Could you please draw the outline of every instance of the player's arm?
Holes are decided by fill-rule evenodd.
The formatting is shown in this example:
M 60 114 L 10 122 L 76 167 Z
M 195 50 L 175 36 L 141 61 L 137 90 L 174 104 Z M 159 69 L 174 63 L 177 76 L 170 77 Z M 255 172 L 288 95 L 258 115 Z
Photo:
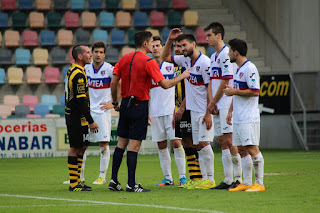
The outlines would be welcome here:
M 232 125 L 232 120 L 233 106 L 233 100 L 232 100 L 230 105 L 226 119 L 227 124 Z
M 185 112 L 186 104 L 186 99 L 185 97 L 177 111 L 174 113 L 174 120 L 181 120 L 182 118 L 183 113 Z
M 172 79 L 164 79 L 158 82 L 159 84 L 162 88 L 167 89 L 172 87 L 179 83 L 180 81 L 184 79 L 189 77 L 190 75 L 190 69 L 193 69 L 191 68 L 190 68 L 186 70 L 182 73 L 182 74 Z
M 227 84 L 225 89 L 223 89 L 223 92 L 228 96 L 238 95 L 239 96 L 250 97 L 259 96 L 259 91 L 257 91 L 250 89 L 241 90 L 237 90 L 232 87 L 228 85 Z
M 173 62 L 171 57 L 171 53 L 172 43 L 181 33 L 181 30 L 179 28 L 175 28 L 170 31 L 170 32 L 167 40 L 163 49 L 163 51 L 161 57 L 162 60 L 168 62 L 172 63 Z
M 118 75 L 114 74 L 112 79 L 111 82 L 111 89 L 112 103 L 115 110 L 115 111 L 119 111 L 118 96 L 118 86 L 120 79 L 120 77 Z

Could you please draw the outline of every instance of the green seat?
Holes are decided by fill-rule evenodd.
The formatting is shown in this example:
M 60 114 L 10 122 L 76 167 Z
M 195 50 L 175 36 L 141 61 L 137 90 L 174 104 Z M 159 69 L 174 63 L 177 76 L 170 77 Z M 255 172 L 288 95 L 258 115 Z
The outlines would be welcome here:
M 174 27 L 178 27 L 181 26 L 181 18 L 182 16 L 180 12 L 176 11 L 169 11 L 168 14 L 168 26 Z
M 20 118 L 24 118 L 23 117 L 18 115 L 10 115 L 6 118 L 11 119 Z
M 106 0 L 106 9 L 119 9 L 119 0 Z
M 21 12 L 16 11 L 12 13 L 12 27 L 22 27 L 20 28 L 26 27 L 26 22 L 27 18 L 26 14 Z
M 49 12 L 47 16 L 48 23 L 48 27 L 59 27 L 62 25 L 60 25 L 62 17 L 60 13 L 54 12 Z
M 58 114 L 61 116 L 59 117 L 64 117 L 65 115 L 65 106 L 63 105 L 53 105 L 53 114 Z
M 135 29 L 131 29 L 129 30 L 128 31 L 128 44 L 131 45 L 135 45 L 134 38 L 134 34 L 139 31 Z

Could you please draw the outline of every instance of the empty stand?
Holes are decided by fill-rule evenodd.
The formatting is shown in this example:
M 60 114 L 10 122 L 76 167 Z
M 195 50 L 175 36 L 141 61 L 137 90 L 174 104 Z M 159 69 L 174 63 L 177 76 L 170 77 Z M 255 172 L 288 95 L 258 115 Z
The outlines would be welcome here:
M 208 44 L 208 42 L 206 40 L 206 35 L 203 29 L 202 28 L 198 28 L 196 31 L 196 36 L 197 44 Z
M 6 30 L 4 34 L 5 44 L 5 46 L 10 47 L 17 47 L 19 46 L 19 42 L 20 38 L 19 31 L 13 30 Z
M 19 6 L 20 10 L 32 10 L 33 8 L 33 0 L 19 0 Z
M 77 27 L 79 27 L 79 17 L 78 13 L 72 12 L 66 12 L 65 15 L 65 26 L 68 27 L 72 28 Z
M 147 28 L 146 31 L 150 31 L 151 32 L 153 36 L 160 36 L 159 30 L 157 29 Z
M 38 35 L 36 31 L 30 30 L 24 30 L 22 34 L 23 41 L 23 45 L 26 46 L 30 46 L 30 47 L 34 46 L 38 46 L 38 42 L 37 44 L 38 39 Z
M 15 0 L 1 0 L 1 9 L 4 10 L 15 10 Z
M 47 30 L 43 30 L 40 32 L 41 46 L 54 46 L 55 44 L 55 32 L 53 31 Z
M 135 29 L 131 29 L 129 30 L 128 31 L 128 44 L 131 45 L 135 45 L 134 38 L 134 34 L 139 31 Z
M 6 118 L 11 115 L 11 110 L 9 106 L 4 105 L 0 105 L 0 115 L 2 118 Z
M 64 95 L 60 95 L 60 105 L 63 105 L 64 107 L 65 103 L 65 95 L 63 94 Z
M 0 26 L 1 28 L 5 28 L 9 26 L 8 25 L 9 17 L 7 13 L 4 13 L 0 12 Z
M 8 83 L 11 84 L 23 84 L 23 80 L 22 82 L 23 76 L 23 69 L 21 68 L 13 67 L 9 67 L 7 73 L 8 71 Z
M 122 0 L 122 8 L 125 10 L 135 10 L 136 8 L 136 2 L 137 4 L 136 0 Z
M 30 114 L 26 115 L 26 118 L 41 118 L 41 115 L 35 114 Z
M 164 25 L 165 16 L 163 12 L 157 11 L 152 11 L 150 14 L 150 18 L 151 26 L 154 27 L 163 27 Z
M 108 32 L 106 30 L 96 29 L 93 32 L 93 42 L 95 42 L 101 40 L 106 43 L 107 43 L 108 37 Z
M 34 111 L 34 107 L 36 104 L 37 106 L 39 102 L 38 101 L 38 97 L 35 95 L 24 95 L 22 98 L 22 104 L 28 106 L 29 106 L 30 110 L 33 111 Z
M 23 105 L 16 105 L 15 108 L 15 115 L 19 116 L 20 117 L 26 117 L 29 113 L 30 115 L 30 110 L 29 106 Z
M 71 9 L 74 10 L 84 10 L 85 0 L 70 0 L 71 5 Z
M 81 14 L 82 26 L 82 27 L 87 28 L 96 27 L 96 14 L 93 12 L 84 12 Z
M 58 114 L 47 114 L 46 113 L 45 118 L 60 118 L 60 115 Z
M 34 108 L 34 113 L 35 115 L 39 115 L 44 118 L 46 115 L 50 113 L 49 108 L 47 105 L 35 105 Z
M 216 52 L 216 50 L 211 46 L 209 46 L 207 50 L 207 53 L 208 57 L 211 57 L 212 54 Z
M 139 0 L 139 8 L 142 10 L 149 10 L 153 9 L 153 0 Z
M 2 68 L 0 68 L 0 84 L 4 84 L 5 82 L 5 70 Z
M 169 9 L 170 8 L 169 3 L 170 5 L 170 0 L 156 0 L 156 5 L 157 9 Z
M 37 67 L 27 67 L 26 71 L 27 79 L 27 83 L 30 84 L 40 84 L 42 83 L 41 79 L 42 77 L 42 73 L 41 68 Z
M 58 114 L 60 117 L 64 117 L 65 115 L 65 106 L 63 105 L 53 105 L 53 114 Z
M 119 0 L 106 0 L 106 9 L 113 9 L 111 10 L 119 9 Z
M 114 45 L 123 45 L 125 44 L 124 39 L 125 41 L 125 32 L 123 30 L 119 30 L 115 29 L 111 31 L 111 40 L 112 40 L 111 44 Z
M 33 56 L 34 64 L 37 65 L 47 65 L 48 63 L 48 56 L 49 58 L 48 50 L 43 48 L 35 48 L 33 52 Z
M 41 98 L 41 105 L 47 105 L 50 111 L 51 110 L 53 109 L 53 105 L 56 105 L 57 103 L 57 99 L 55 95 L 42 95 Z
M 198 46 L 195 48 L 203 54 L 206 55 L 206 48 L 203 46 L 196 45 Z
M 58 38 L 58 44 L 61 46 L 72 46 L 73 44 L 73 35 L 72 30 L 70 30 L 60 29 L 57 34 Z
M 0 64 L 4 65 L 8 65 L 12 64 L 12 51 L 9 49 L 4 48 L 0 48 Z
M 131 17 L 130 12 L 118 11 L 116 14 L 117 27 L 130 27 Z
M 54 47 L 52 50 L 50 56 L 51 54 L 51 60 L 52 64 L 66 64 L 66 51 L 63 49 L 59 47 Z
M 188 10 L 184 12 L 184 20 L 185 24 L 184 25 L 188 27 L 193 27 L 198 26 L 198 18 L 199 20 L 198 12 L 196 11 L 192 11 Z
M 166 43 L 168 37 L 170 33 L 171 29 L 163 29 L 161 33 L 162 39 L 164 44 L 165 43 Z
M 26 26 L 26 22 L 27 18 L 26 14 L 21 12 L 15 11 L 12 14 L 12 27 L 17 28 L 25 28 Z
M 68 2 L 67 0 L 53 0 L 54 4 L 54 8 L 57 10 L 65 10 L 69 8 L 67 8 Z
M 63 83 L 59 80 L 60 76 L 60 73 L 59 68 L 55 67 L 46 67 L 44 70 L 45 79 L 45 83 L 50 84 L 56 84 Z
M 100 21 L 100 27 L 113 27 L 114 17 L 113 13 L 109 12 L 103 12 L 105 11 L 101 12 L 99 16 L 100 18 L 99 17 Z
M 137 27 L 146 27 L 147 25 L 147 18 L 148 20 L 147 14 L 146 12 L 142 12 L 138 11 L 136 12 L 135 12 L 133 16 L 134 22 L 134 26 Z
M 44 14 L 41 12 L 30 12 L 30 27 L 35 28 L 43 28 L 44 26 Z
M 83 28 L 78 28 L 80 29 L 77 29 L 75 33 L 76 40 L 77 42 L 75 43 L 79 44 L 88 45 L 90 44 L 90 31 L 82 29 Z
M 26 65 L 30 64 L 31 54 L 29 49 L 27 49 L 17 48 L 15 52 L 16 62 L 17 65 Z
M 135 51 L 135 48 L 125 47 L 123 47 L 121 51 L 121 54 L 122 56 L 128 53 L 130 53 Z
M 181 26 L 181 16 L 182 18 L 181 12 L 177 11 L 169 11 L 167 15 L 168 17 L 168 26 L 173 27 L 177 27 Z
M 106 58 L 105 56 L 106 60 L 110 63 L 114 63 L 113 64 L 118 62 L 119 56 L 119 50 L 116 48 L 108 47 L 106 51 Z
M 36 0 L 37 10 L 50 10 L 51 0 Z
M 102 0 L 89 0 L 88 4 L 89 2 L 89 9 L 92 10 L 97 10 L 102 9 L 101 5 L 102 7 Z
M 62 18 L 61 14 L 56 12 L 49 12 L 47 16 L 47 20 L 48 24 L 47 25 L 49 28 L 54 27 L 59 27 L 61 26 L 61 22 Z
M 176 10 L 183 10 L 188 9 L 187 5 L 186 4 L 187 0 L 173 0 L 173 4 L 172 7 Z
M 15 95 L 4 95 L 4 102 L 3 100 L 4 105 L 9 106 L 11 111 L 14 112 L 15 108 L 15 106 L 20 104 L 20 101 L 19 96 Z

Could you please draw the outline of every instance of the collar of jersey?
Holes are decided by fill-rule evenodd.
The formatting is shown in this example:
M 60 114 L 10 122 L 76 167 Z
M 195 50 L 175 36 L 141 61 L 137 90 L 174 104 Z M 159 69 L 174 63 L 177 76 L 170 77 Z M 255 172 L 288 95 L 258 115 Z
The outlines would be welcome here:
M 198 59 L 199 59 L 202 54 L 201 51 L 198 57 L 195 61 L 193 65 L 192 62 L 191 58 L 190 57 L 191 67 L 193 67 L 196 63 Z
M 93 63 L 91 63 L 93 68 L 94 74 L 98 73 L 101 68 L 104 64 L 104 61 L 101 66 L 97 69 L 97 72 L 96 70 Z
M 85 69 L 81 66 L 75 63 L 72 63 L 73 66 L 78 68 L 83 72 L 85 72 Z

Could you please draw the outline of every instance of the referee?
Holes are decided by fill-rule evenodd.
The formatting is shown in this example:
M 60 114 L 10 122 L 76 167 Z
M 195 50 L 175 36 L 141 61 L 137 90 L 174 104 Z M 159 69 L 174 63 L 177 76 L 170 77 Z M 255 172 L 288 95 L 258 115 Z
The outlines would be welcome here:
M 84 65 L 91 63 L 92 54 L 88 46 L 78 45 L 72 48 L 72 56 L 75 61 L 67 71 L 65 83 L 65 115 L 70 148 L 68 159 L 68 163 L 70 182 L 69 191 L 92 191 L 91 187 L 87 186 L 80 182 L 80 172 L 83 159 L 83 155 L 89 144 L 88 125 L 91 131 L 96 132 L 98 131 L 98 125 L 95 123 L 90 114 L 90 109 L 89 96 L 87 84 L 87 78 L 85 72 Z
M 190 73 L 188 69 L 181 75 L 173 79 L 167 80 L 164 77 L 161 73 L 159 66 L 156 61 L 145 55 L 152 52 L 152 33 L 148 31 L 143 31 L 135 34 L 134 37 L 135 44 L 137 51 L 124 55 L 115 66 L 111 83 L 111 90 L 113 103 L 115 110 L 120 112 L 117 134 L 119 139 L 113 155 L 112 175 L 109 186 L 109 189 L 115 191 L 123 191 L 118 180 L 118 171 L 120 167 L 125 149 L 128 147 L 127 156 L 128 178 L 128 183 L 126 187 L 126 192 L 147 192 L 151 190 L 142 188 L 140 184 L 135 184 L 135 175 L 138 152 L 140 148 L 142 140 L 145 140 L 147 131 L 148 119 L 148 111 L 149 91 L 151 86 L 152 80 L 157 84 L 158 83 L 162 88 L 167 89 L 174 86 L 183 79 L 189 77 Z M 122 80 L 121 87 L 121 93 L 122 99 L 121 106 L 118 105 L 117 96 L 117 87 L 120 79 Z

